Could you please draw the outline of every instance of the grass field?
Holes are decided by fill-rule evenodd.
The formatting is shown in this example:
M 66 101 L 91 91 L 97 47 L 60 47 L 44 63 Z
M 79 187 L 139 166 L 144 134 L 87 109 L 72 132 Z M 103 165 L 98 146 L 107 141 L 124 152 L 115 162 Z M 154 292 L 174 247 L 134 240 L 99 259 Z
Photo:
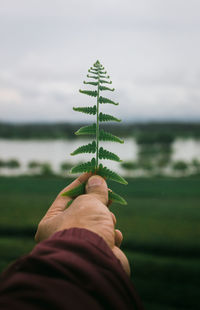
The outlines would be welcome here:
M 116 215 L 118 228 L 122 230 L 124 237 L 123 248 L 129 258 L 132 269 L 132 279 L 147 309 L 151 310 L 198 309 L 199 305 L 200 277 L 200 190 L 200 178 L 171 179 L 167 178 L 156 178 L 152 179 L 131 179 L 128 186 L 113 184 L 109 187 L 127 197 L 128 206 L 112 205 L 112 210 Z M 31 250 L 34 245 L 33 237 L 37 224 L 59 191 L 71 181 L 58 178 L 31 178 L 26 177 L 14 178 L 2 178 L 0 180 L 0 204 L 1 208 L 0 227 L 1 236 L 0 241 L 0 269 L 4 269 L 9 263 L 21 255 Z

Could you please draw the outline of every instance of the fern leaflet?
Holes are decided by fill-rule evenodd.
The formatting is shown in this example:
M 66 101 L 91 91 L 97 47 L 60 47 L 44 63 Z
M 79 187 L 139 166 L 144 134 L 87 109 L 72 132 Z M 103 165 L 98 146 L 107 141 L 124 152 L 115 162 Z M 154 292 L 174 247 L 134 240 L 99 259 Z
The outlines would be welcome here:
M 107 83 L 108 84 L 112 84 L 112 81 L 108 81 L 100 79 L 99 82 L 102 84 Z
M 99 101 L 102 105 L 102 103 L 106 103 L 115 105 L 119 105 L 119 103 L 114 102 L 114 101 L 104 97 L 100 96 L 99 99 Z
M 102 129 L 101 131 L 100 129 L 99 139 L 102 141 L 108 141 L 117 142 L 123 144 L 124 142 L 123 140 L 116 136 L 108 132 L 106 132 Z
M 96 124 L 94 123 L 93 125 L 81 127 L 78 131 L 75 132 L 76 135 L 95 135 L 96 131 Z
M 86 145 L 84 145 L 78 148 L 73 152 L 72 151 L 71 155 L 75 155 L 83 153 L 95 153 L 96 151 L 96 143 L 94 140 L 93 142 Z
M 81 90 L 79 90 L 79 92 L 90 96 L 97 97 L 97 91 Z
M 87 84 L 91 84 L 89 85 L 97 86 L 98 84 L 98 82 L 87 82 L 85 81 L 82 83 Z
M 95 76 L 87 75 L 88 78 L 98 79 L 98 76 Z M 94 72 L 93 74 L 95 74 Z
M 73 110 L 76 111 L 92 115 L 95 115 L 96 113 L 96 105 L 92 106 L 94 107 L 73 107 Z
M 121 122 L 121 120 L 111 115 L 105 114 L 104 114 L 101 112 L 100 111 L 99 118 L 100 122 L 112 121 Z
M 76 187 L 63 193 L 62 196 L 66 196 L 74 198 L 84 193 L 85 189 L 85 187 L 86 183 L 84 183 L 86 182 L 82 183 Z
M 94 174 L 95 170 L 95 158 L 92 158 L 92 160 L 88 162 L 81 164 L 79 164 L 75 166 L 71 169 L 71 173 L 78 173 L 89 172 L 93 172 Z
M 127 185 L 129 183 L 122 177 L 118 174 L 116 172 L 112 171 L 106 167 L 102 167 L 104 166 L 101 164 L 100 164 L 98 169 L 97 174 L 108 179 L 110 179 L 116 182 Z
M 120 158 L 115 154 L 114 153 L 104 149 L 103 147 L 100 147 L 99 152 L 99 158 L 102 159 L 107 159 L 119 162 L 121 162 Z
M 108 194 L 109 200 L 112 200 L 110 201 L 115 202 L 123 205 L 127 205 L 127 203 L 125 199 L 119 195 L 112 191 L 111 193 L 109 190 L 109 196 Z
M 113 91 L 116 89 L 112 88 L 111 90 L 111 88 L 104 86 L 99 86 L 99 89 L 102 91 L 107 91 L 105 90 Z

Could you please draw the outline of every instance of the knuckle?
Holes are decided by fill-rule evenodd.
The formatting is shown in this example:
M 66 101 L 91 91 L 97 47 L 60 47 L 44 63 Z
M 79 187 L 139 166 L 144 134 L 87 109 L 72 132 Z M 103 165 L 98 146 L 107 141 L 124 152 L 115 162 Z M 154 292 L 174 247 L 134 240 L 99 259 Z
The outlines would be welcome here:
M 101 202 L 102 206 L 106 204 L 105 203 L 101 198 L 97 194 L 93 193 L 94 194 L 85 194 L 81 195 L 76 198 L 76 202 L 79 207 L 84 205 L 88 207 L 93 207 L 100 204 Z
M 93 196 L 95 195 L 88 194 L 85 194 L 81 195 L 76 198 L 76 202 L 79 204 L 86 203 L 88 204 L 90 202 L 94 203 L 98 201 L 97 197 Z

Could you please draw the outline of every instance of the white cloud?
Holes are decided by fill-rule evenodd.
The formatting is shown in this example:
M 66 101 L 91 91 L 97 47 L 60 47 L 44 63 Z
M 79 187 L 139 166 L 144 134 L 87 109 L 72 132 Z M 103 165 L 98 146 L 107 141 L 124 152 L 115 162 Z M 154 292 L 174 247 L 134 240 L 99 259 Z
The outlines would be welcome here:
M 17 104 L 21 102 L 21 97 L 18 91 L 14 89 L 4 88 L 0 88 L 0 96 L 1 102 L 11 104 L 15 103 L 13 104 L 16 104 L 17 102 Z
M 110 95 L 121 103 L 116 110 L 109 106 L 104 108 L 125 119 L 170 119 L 174 117 L 178 119 L 200 119 L 199 109 L 200 97 L 199 91 L 200 73 L 200 64 L 199 60 L 200 48 L 199 34 L 200 30 L 200 23 L 199 16 L 200 4 L 198 0 L 183 1 L 179 0 L 162 1 L 158 0 L 143 0 L 139 1 L 131 0 L 102 0 L 101 2 L 92 0 L 45 0 L 41 1 L 37 0 L 8 0 L 3 2 L 0 12 L 0 40 L 1 44 L 0 55 L 0 87 L 4 90 L 0 94 L 0 120 L 33 121 L 40 119 L 46 121 L 69 121 L 83 119 L 85 120 L 85 116 L 72 111 L 72 106 L 93 103 L 92 99 L 78 93 L 78 89 L 82 87 L 82 82 L 85 78 L 88 68 L 98 57 L 111 75 L 116 92 Z M 10 108 L 14 113 L 8 113 Z

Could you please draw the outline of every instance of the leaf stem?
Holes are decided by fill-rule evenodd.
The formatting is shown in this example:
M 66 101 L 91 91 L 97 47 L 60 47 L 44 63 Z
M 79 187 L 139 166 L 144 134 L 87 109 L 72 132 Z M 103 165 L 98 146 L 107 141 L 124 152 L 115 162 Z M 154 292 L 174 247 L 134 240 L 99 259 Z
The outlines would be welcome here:
M 100 81 L 99 72 L 99 67 L 98 70 L 98 79 L 97 94 L 97 116 L 96 131 L 96 169 L 98 168 L 98 164 L 99 152 L 99 89 L 100 83 L 99 79 Z

